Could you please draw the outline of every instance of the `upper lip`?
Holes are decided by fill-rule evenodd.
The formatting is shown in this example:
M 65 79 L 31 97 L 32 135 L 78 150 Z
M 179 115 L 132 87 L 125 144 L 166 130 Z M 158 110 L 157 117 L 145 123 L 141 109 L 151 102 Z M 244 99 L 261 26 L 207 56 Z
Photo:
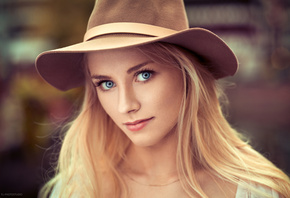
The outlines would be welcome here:
M 132 122 L 127 122 L 123 124 L 127 125 L 135 125 L 145 121 L 147 121 L 153 118 L 154 117 L 149 117 L 151 118 L 137 120 Z

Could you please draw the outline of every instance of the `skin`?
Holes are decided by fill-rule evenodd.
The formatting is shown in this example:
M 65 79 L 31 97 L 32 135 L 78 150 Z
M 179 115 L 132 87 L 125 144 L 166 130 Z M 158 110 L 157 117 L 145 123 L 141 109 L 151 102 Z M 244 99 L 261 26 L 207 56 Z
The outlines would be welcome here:
M 126 158 L 120 166 L 119 170 L 130 189 L 131 197 L 136 197 L 143 198 L 147 197 L 156 198 L 165 197 L 169 198 L 188 197 L 181 186 L 177 172 L 176 161 L 176 152 L 177 144 L 176 127 L 179 111 L 183 96 L 183 78 L 180 70 L 174 67 L 154 62 L 136 49 L 131 48 L 127 49 L 111 50 L 88 54 L 88 67 L 100 102 L 106 112 L 116 124 L 127 136 L 132 142 L 126 154 Z M 235 187 L 216 178 L 209 177 L 201 170 L 198 179 L 206 193 L 215 197 L 235 197 Z M 132 131 L 125 123 L 131 123 L 137 120 L 149 120 L 140 130 Z M 162 185 L 157 187 L 147 185 Z
M 107 113 L 118 126 L 128 137 L 134 145 L 141 147 L 153 147 L 163 143 L 164 138 L 169 134 L 175 130 L 179 111 L 183 93 L 183 82 L 181 73 L 178 69 L 159 64 L 152 61 L 140 52 L 134 49 L 125 49 L 121 50 L 114 50 L 88 54 L 88 60 L 89 68 L 93 82 L 96 87 L 98 97 L 103 107 Z M 130 131 L 125 123 L 152 118 L 149 122 L 142 130 L 136 131 Z M 133 67 L 141 65 L 138 69 Z

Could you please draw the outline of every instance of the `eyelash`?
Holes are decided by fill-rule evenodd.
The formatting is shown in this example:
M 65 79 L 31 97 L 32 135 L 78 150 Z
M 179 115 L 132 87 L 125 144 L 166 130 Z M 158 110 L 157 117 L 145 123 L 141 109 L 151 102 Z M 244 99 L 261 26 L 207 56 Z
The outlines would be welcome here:
M 100 82 L 99 80 L 95 86 L 96 87 L 102 86 L 100 85 L 103 83 L 108 81 L 106 80 L 101 80 Z
M 148 82 L 152 77 L 155 73 L 155 71 L 151 69 L 146 68 L 142 68 L 142 69 L 135 73 L 134 76 L 135 78 L 139 76 L 138 75 L 142 74 L 143 73 L 147 72 L 151 74 L 150 78 L 147 80 L 141 82 L 145 83 Z
M 137 78 L 138 76 L 139 75 L 146 72 L 150 73 L 151 75 L 149 79 L 144 81 L 140 81 L 143 83 L 145 83 L 149 81 L 155 73 L 155 71 L 151 69 L 147 68 L 142 68 L 142 69 L 138 71 L 134 74 L 134 78 Z M 102 80 L 93 85 L 96 87 L 100 88 L 100 90 L 106 92 L 104 91 L 108 91 L 111 89 L 105 90 L 99 87 L 104 83 L 109 81 L 111 80 Z

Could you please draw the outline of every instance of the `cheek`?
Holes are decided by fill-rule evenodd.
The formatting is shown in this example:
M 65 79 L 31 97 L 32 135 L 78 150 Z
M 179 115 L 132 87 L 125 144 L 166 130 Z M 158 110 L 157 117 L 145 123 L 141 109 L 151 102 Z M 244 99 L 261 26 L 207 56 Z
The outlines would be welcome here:
M 169 78 L 163 86 L 163 88 L 160 92 L 160 101 L 159 99 L 160 104 L 160 108 L 162 107 L 164 111 L 163 111 L 168 118 L 173 121 L 177 120 L 178 115 L 180 110 L 181 103 L 183 96 L 183 83 L 182 79 L 178 77 L 174 78 Z
M 173 111 L 174 113 L 179 111 L 180 106 L 183 94 L 183 82 L 182 84 L 180 80 L 176 81 L 162 80 L 162 81 L 154 83 L 154 85 L 149 88 L 145 90 L 141 93 L 142 95 L 143 104 L 146 105 L 146 108 L 153 108 L 159 112 L 163 112 L 166 114 Z
M 112 96 L 108 96 L 108 94 L 104 94 L 100 93 L 102 94 L 97 94 L 98 98 L 100 102 L 100 103 L 107 114 L 113 119 L 114 119 L 114 115 L 116 114 L 116 105 L 115 105 L 117 102 L 117 98 Z

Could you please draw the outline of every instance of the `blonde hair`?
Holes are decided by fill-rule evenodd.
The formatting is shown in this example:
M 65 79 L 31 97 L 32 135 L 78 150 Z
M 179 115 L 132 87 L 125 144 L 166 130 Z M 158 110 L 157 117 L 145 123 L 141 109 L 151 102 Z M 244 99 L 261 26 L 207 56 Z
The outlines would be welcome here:
M 162 43 L 156 43 L 136 48 L 153 60 L 179 68 L 183 75 L 184 86 L 184 94 L 177 127 L 178 138 L 177 159 L 178 169 L 183 188 L 190 197 L 194 197 L 196 193 L 202 197 L 207 197 L 198 182 L 196 172 L 202 169 L 217 177 L 235 184 L 241 184 L 250 188 L 251 183 L 266 186 L 278 192 L 281 196 L 290 197 L 290 189 L 289 178 L 281 171 L 244 141 L 239 133 L 231 127 L 223 115 L 219 99 L 224 94 L 210 71 L 211 65 L 205 65 L 192 54 L 181 48 L 170 44 Z M 105 112 L 97 98 L 95 89 L 92 84 L 91 79 L 87 78 L 84 102 L 79 114 L 74 121 L 68 124 L 69 128 L 63 141 L 55 177 L 44 186 L 40 194 L 46 197 L 50 193 L 52 188 L 62 197 L 67 197 L 74 195 L 81 197 L 127 197 L 127 187 L 117 169 L 118 165 L 124 158 L 130 141 L 113 122 Z M 85 67 L 86 76 L 90 77 L 89 72 Z

